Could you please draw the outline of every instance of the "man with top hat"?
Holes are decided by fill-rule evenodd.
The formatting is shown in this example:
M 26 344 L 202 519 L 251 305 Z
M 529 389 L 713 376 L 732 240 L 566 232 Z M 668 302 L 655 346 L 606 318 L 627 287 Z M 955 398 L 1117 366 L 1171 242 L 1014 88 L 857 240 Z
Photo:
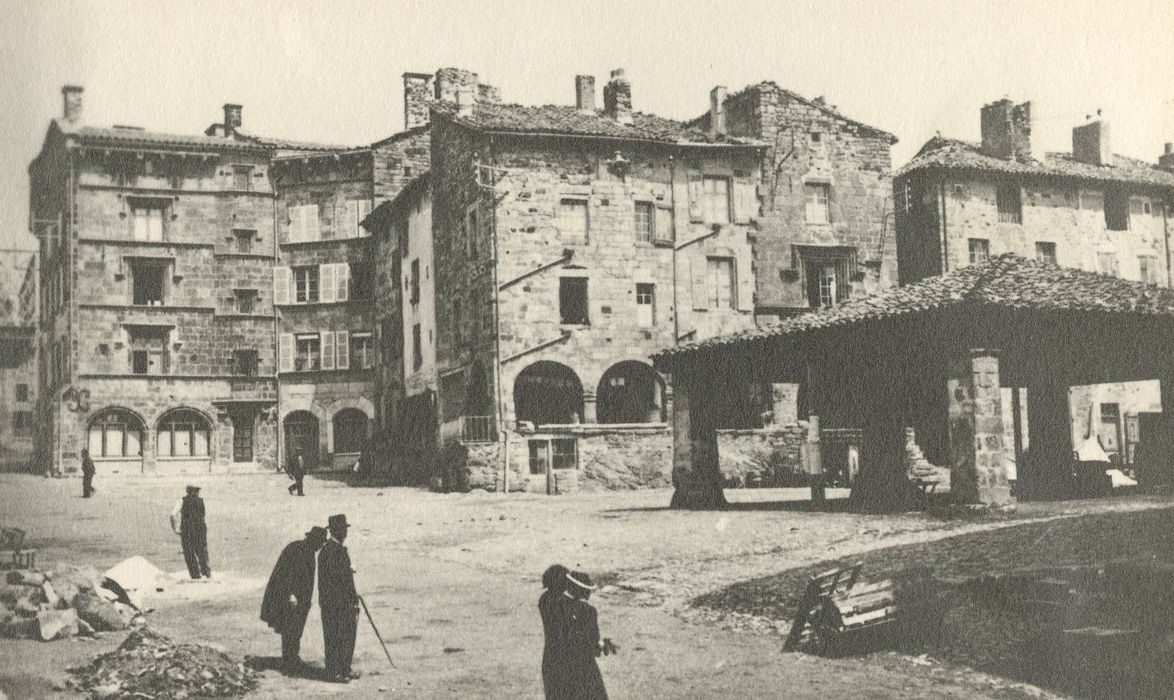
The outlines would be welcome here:
M 189 484 L 186 488 L 186 494 L 176 505 L 171 515 L 171 525 L 174 531 L 180 535 L 185 562 L 192 579 L 211 578 L 208 560 L 207 533 L 204 502 L 199 495 L 200 487 Z
M 305 666 L 300 656 L 300 641 L 310 608 L 313 592 L 315 572 L 315 556 L 327 540 L 327 530 L 316 525 L 306 534 L 304 539 L 292 542 L 283 549 L 277 561 L 267 585 L 263 599 L 260 618 L 282 637 L 282 664 L 288 674 L 304 672 Z
M 619 648 L 606 638 L 601 639 L 598 626 L 597 611 L 587 601 L 595 587 L 587 573 L 580 571 L 573 571 L 566 574 L 566 583 L 564 594 L 568 598 L 563 609 L 563 621 L 562 638 L 564 646 L 561 662 L 563 666 L 558 685 L 562 687 L 563 697 L 578 700 L 607 700 L 608 697 L 596 657 L 616 653 Z
M 349 553 L 343 544 L 349 527 L 344 514 L 329 516 L 328 524 L 330 536 L 319 553 L 318 587 L 319 601 L 324 635 L 326 676 L 329 681 L 345 683 L 358 676 L 351 669 L 358 619 L 359 605 Z

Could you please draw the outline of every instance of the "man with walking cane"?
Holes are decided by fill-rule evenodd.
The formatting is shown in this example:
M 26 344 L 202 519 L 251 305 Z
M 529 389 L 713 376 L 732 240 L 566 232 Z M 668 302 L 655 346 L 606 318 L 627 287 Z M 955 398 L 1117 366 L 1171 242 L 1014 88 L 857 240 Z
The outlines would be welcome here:
M 351 668 L 360 606 L 348 551 L 343 544 L 349 527 L 344 514 L 329 516 L 328 523 L 330 537 L 320 551 L 318 576 L 319 600 L 324 635 L 326 679 L 332 682 L 346 683 L 359 676 Z
M 286 673 L 297 674 L 305 671 L 305 666 L 300 656 L 300 642 L 306 620 L 310 609 L 315 577 L 315 555 L 327 540 L 326 528 L 316 526 L 306 533 L 305 538 L 288 544 L 281 553 L 266 587 L 261 608 L 261 619 L 282 636 L 282 665 Z

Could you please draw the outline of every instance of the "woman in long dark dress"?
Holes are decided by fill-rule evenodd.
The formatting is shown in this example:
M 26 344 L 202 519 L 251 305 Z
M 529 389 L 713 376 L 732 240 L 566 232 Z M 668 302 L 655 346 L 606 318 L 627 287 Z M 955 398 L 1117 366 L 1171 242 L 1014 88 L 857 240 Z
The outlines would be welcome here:
M 618 648 L 605 638 L 601 642 L 596 609 L 587 602 L 594 587 L 589 576 L 585 572 L 574 571 L 566 575 L 567 601 L 565 605 L 565 666 L 563 672 L 568 692 L 564 697 L 576 700 L 607 700 L 608 696 L 596 658 L 600 654 L 614 653 Z
M 549 700 L 559 700 L 567 696 L 562 671 L 565 667 L 562 657 L 564 653 L 565 643 L 563 632 L 563 610 L 568 599 L 564 594 L 568 569 L 562 565 L 556 564 L 549 567 L 543 574 L 542 581 L 545 590 L 539 598 L 538 606 L 544 629 L 544 647 L 541 667 L 545 697 Z

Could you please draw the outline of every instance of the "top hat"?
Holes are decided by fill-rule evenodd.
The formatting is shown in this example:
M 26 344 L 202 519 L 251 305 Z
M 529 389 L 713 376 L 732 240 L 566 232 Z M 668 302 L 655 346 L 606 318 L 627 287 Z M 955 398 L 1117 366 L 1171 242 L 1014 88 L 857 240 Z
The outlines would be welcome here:
M 189 492 L 198 492 L 201 488 L 198 486 L 190 484 L 186 486 L 186 490 Z
M 321 537 L 325 538 L 327 534 L 327 529 L 320 526 L 313 526 L 306 534 L 306 536 L 313 537 Z
M 349 528 L 349 525 L 346 520 L 346 516 L 344 514 L 330 515 L 327 522 L 330 529 Z
M 586 591 L 591 591 L 595 589 L 590 576 L 586 572 L 576 571 L 566 573 L 566 579 L 572 584 Z

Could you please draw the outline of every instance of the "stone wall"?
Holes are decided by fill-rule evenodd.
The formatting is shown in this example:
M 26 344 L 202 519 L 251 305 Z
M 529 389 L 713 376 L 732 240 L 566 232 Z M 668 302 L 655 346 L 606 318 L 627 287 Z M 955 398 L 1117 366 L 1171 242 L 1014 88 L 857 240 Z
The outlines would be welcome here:
M 431 169 L 430 145 L 431 137 L 426 123 L 427 107 L 424 108 L 425 124 L 377 142 L 371 146 L 371 175 L 374 206 L 393 199 L 412 181 Z
M 725 486 L 730 487 L 759 486 L 765 487 L 786 486 L 807 486 L 807 479 L 803 472 L 800 450 L 806 440 L 808 428 L 805 422 L 796 424 L 758 429 L 720 429 L 716 431 L 719 466 Z

